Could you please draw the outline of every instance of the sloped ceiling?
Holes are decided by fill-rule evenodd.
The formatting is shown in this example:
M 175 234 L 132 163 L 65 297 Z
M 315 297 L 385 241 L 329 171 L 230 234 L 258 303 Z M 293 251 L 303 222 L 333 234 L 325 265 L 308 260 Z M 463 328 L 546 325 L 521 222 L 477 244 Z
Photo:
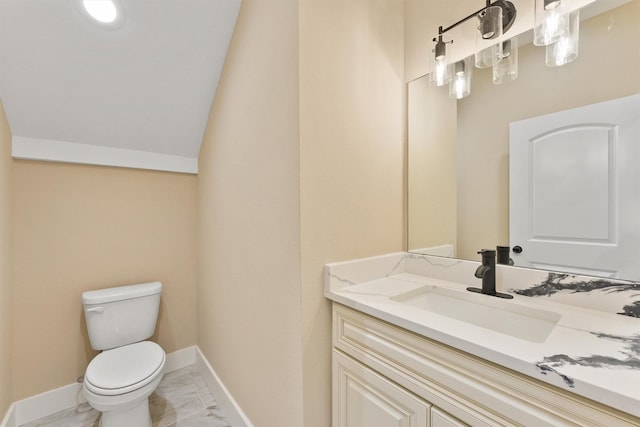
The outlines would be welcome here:
M 197 159 L 208 117 L 242 0 L 115 0 L 121 11 L 122 21 L 111 28 L 89 19 L 80 0 L 0 0 L 0 94 L 13 136 L 13 156 L 20 158 L 95 164 L 197 173 Z

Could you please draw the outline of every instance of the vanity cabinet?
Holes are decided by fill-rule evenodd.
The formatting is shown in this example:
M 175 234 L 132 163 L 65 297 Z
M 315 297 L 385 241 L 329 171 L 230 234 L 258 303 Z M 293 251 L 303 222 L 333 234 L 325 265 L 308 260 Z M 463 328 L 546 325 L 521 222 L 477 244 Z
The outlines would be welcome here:
M 451 416 L 369 368 L 338 351 L 334 350 L 333 359 L 334 385 L 334 427 L 462 427 L 466 425 Z
M 334 350 L 333 358 L 336 386 L 336 390 L 334 406 L 340 409 L 336 410 L 337 418 L 333 426 L 348 427 L 364 426 L 371 427 L 424 427 L 428 425 L 428 420 L 430 405 L 416 396 L 379 374 L 339 352 Z
M 518 373 L 334 302 L 333 307 L 333 427 L 375 427 L 379 426 L 428 427 L 494 426 L 575 426 L 628 427 L 640 425 L 638 418 Z

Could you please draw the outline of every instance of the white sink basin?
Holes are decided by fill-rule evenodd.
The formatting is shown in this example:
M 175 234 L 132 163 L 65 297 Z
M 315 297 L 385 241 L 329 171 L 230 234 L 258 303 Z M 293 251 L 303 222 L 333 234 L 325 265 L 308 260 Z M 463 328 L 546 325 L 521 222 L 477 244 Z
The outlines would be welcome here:
M 433 286 L 428 286 L 392 298 L 392 300 L 414 307 L 471 324 L 480 327 L 528 341 L 539 343 L 544 342 L 556 325 L 561 317 L 559 313 L 534 308 L 521 304 L 514 300 L 508 300 L 481 294 L 472 293 L 465 290 L 455 290 Z

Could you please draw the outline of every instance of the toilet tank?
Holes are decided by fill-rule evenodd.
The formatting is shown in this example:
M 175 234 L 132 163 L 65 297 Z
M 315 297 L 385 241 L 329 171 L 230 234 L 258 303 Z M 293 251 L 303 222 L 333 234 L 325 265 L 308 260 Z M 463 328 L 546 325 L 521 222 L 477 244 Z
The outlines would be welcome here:
M 89 338 L 92 348 L 96 350 L 105 350 L 145 340 L 151 337 L 155 330 L 158 314 L 162 285 L 159 281 L 141 284 L 122 286 L 83 292 L 82 300 Z

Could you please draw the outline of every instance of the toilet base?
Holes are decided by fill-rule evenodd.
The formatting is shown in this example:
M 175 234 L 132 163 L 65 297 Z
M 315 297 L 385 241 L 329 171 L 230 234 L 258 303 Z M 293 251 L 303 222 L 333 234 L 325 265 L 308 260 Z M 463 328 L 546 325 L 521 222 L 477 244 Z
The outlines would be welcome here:
M 125 410 L 102 412 L 100 422 L 100 427 L 120 427 L 124 426 L 131 427 L 152 427 L 152 426 L 149 408 L 148 397 L 140 401 L 135 405 Z

